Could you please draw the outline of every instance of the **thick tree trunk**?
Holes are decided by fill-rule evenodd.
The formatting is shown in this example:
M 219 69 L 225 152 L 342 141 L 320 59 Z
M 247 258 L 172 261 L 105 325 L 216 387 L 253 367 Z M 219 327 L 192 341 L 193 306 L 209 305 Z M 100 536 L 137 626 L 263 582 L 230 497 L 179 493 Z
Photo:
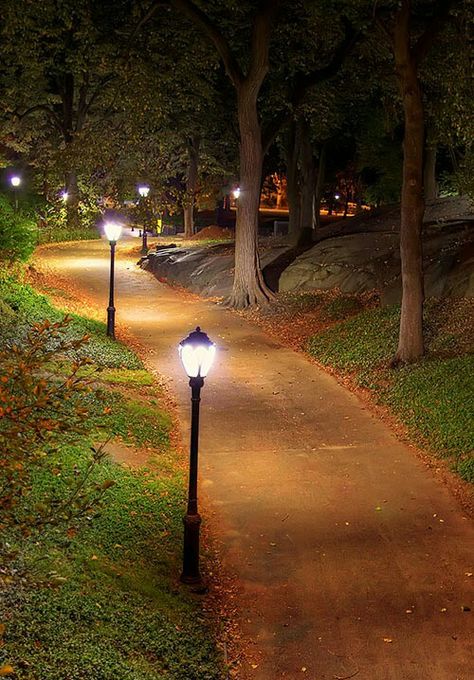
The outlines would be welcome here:
M 410 46 L 410 25 L 411 5 L 410 0 L 402 0 L 402 5 L 396 16 L 394 50 L 396 69 L 403 104 L 405 124 L 404 143 L 403 177 L 401 205 L 400 245 L 402 288 L 402 298 L 399 343 L 393 362 L 395 364 L 415 361 L 423 355 L 424 351 L 422 318 L 424 301 L 422 255 L 422 225 L 424 212 L 423 181 L 424 116 L 421 90 L 417 72 L 417 63 Z
M 314 230 L 314 205 L 315 183 L 315 167 L 309 127 L 305 120 L 301 120 L 299 124 L 300 136 L 300 171 L 301 203 L 301 226 L 297 241 L 297 245 L 302 246 L 312 242 Z
M 435 144 L 427 144 L 425 148 L 424 169 L 423 174 L 424 194 L 425 200 L 435 200 L 438 196 L 438 187 L 436 179 L 436 170 L 437 148 Z
M 196 136 L 189 139 L 187 143 L 188 159 L 188 163 L 186 179 L 186 199 L 184 209 L 184 234 L 185 238 L 190 238 L 194 233 L 194 212 L 195 196 L 197 188 L 198 178 L 199 152 L 200 139 Z
M 301 229 L 301 196 L 299 183 L 298 162 L 298 144 L 296 132 L 296 124 L 292 122 L 288 133 L 286 147 L 287 187 L 287 196 L 289 212 L 289 239 L 293 244 L 298 240 Z
M 238 308 L 267 303 L 273 295 L 264 282 L 260 267 L 258 252 L 258 224 L 263 155 L 261 132 L 257 111 L 257 90 L 251 86 L 243 85 L 238 89 L 238 118 L 240 134 L 240 194 L 237 208 L 235 254 L 235 267 L 233 289 L 229 302 L 233 307 Z

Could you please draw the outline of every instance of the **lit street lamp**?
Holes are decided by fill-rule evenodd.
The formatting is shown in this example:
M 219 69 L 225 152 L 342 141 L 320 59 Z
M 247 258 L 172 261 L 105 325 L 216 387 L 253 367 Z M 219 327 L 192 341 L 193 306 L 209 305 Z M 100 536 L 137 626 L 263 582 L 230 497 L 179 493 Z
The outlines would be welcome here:
M 13 175 L 12 177 L 11 175 L 10 181 L 14 191 L 15 203 L 15 212 L 18 212 L 18 187 L 20 186 L 21 182 L 21 177 L 17 175 Z
M 115 317 L 114 294 L 114 277 L 115 255 L 115 249 L 116 243 L 121 234 L 122 228 L 120 223 L 109 221 L 104 224 L 105 233 L 110 245 L 111 258 L 110 261 L 110 273 L 109 296 L 109 304 L 107 308 L 107 336 L 108 336 L 115 340 Z
M 145 220 L 142 226 L 142 247 L 141 254 L 146 255 L 148 251 L 147 244 L 147 232 Z M 150 191 L 150 187 L 146 185 L 139 185 L 138 188 L 138 192 L 141 198 L 142 199 L 146 199 Z
M 192 404 L 190 448 L 190 461 L 189 484 L 187 510 L 184 520 L 183 570 L 180 579 L 184 583 L 198 585 L 202 583 L 199 567 L 199 537 L 201 518 L 198 512 L 197 493 L 198 459 L 199 419 L 200 393 L 206 376 L 212 365 L 215 356 L 216 346 L 198 326 L 195 331 L 191 332 L 179 345 L 179 354 L 185 370 L 188 376 L 192 394 L 191 400 Z

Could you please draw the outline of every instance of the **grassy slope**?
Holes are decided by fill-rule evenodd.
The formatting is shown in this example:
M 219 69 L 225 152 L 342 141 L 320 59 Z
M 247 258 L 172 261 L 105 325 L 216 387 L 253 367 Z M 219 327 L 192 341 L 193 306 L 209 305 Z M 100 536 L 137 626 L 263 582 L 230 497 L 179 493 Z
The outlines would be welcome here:
M 159 405 L 160 393 L 136 356 L 127 348 L 106 338 L 105 325 L 74 315 L 71 332 L 78 335 L 91 334 L 88 353 L 94 360 L 94 378 L 99 391 L 90 394 L 91 438 L 63 446 L 57 458 L 35 474 L 32 502 L 39 501 L 44 493 L 62 498 L 68 477 L 74 476 L 74 466 L 84 467 L 88 447 L 111 432 L 126 442 L 151 449 L 152 458 L 148 468 L 133 471 L 109 461 L 94 473 L 97 480 L 113 479 L 115 483 L 97 517 L 43 533 L 37 541 L 28 540 L 19 545 L 14 536 L 3 536 L 9 552 L 4 573 L 0 573 L 0 623 L 6 625 L 0 650 L 0 667 L 11 664 L 19 680 L 129 680 L 155 680 L 159 678 L 182 680 L 216 680 L 223 677 L 221 662 L 209 628 L 196 601 L 177 588 L 175 580 L 179 572 L 184 501 L 184 473 L 176 452 L 170 448 L 170 417 Z M 62 314 L 31 289 L 11 280 L 0 281 L 0 304 L 3 320 L 15 321 L 6 334 L 20 339 L 30 321 L 46 318 L 57 319 Z M 104 414 L 104 406 L 110 406 L 111 415 Z
M 431 302 L 426 306 L 425 323 L 428 353 L 422 362 L 396 370 L 386 367 L 397 346 L 399 311 L 398 307 L 369 309 L 313 336 L 308 343 L 308 350 L 318 361 L 354 378 L 357 384 L 369 389 L 380 402 L 388 406 L 407 427 L 414 440 L 449 460 L 464 479 L 474 482 L 474 424 L 472 415 L 474 411 L 474 357 L 472 353 L 472 331 L 471 305 L 467 302 Z

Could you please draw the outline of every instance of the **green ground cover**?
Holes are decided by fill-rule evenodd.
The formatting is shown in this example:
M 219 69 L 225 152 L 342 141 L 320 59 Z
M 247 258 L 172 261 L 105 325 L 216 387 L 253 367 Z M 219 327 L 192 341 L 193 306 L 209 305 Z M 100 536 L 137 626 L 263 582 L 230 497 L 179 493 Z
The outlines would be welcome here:
M 313 335 L 307 345 L 308 352 L 321 363 L 353 377 L 358 385 L 370 390 L 379 402 L 389 407 L 407 428 L 415 441 L 450 461 L 453 468 L 466 480 L 474 482 L 474 366 L 472 322 L 472 301 L 428 301 L 425 311 L 426 356 L 421 362 L 398 369 L 389 368 L 389 362 L 397 347 L 399 316 L 398 306 L 367 309 Z M 349 309 L 350 302 L 336 305 L 337 309 Z
M 60 226 L 44 227 L 39 228 L 37 232 L 37 240 L 38 244 L 54 243 L 70 241 L 87 240 L 100 239 L 100 233 L 96 228 L 90 227 L 70 228 L 65 225 Z
M 60 504 L 76 478 L 86 471 L 92 447 L 112 436 L 127 444 L 148 449 L 151 457 L 146 467 L 134 470 L 107 459 L 92 470 L 91 483 L 108 486 L 103 502 L 90 514 L 22 535 L 9 525 L 0 538 L 0 674 L 24 680 L 158 680 L 216 680 L 225 676 L 209 622 L 203 614 L 198 599 L 177 586 L 180 564 L 185 490 L 184 465 L 170 443 L 171 418 L 162 405 L 160 389 L 135 354 L 119 343 L 106 338 L 104 324 L 74 315 L 66 332 L 74 336 L 91 335 L 85 350 L 94 362 L 83 369 L 92 387 L 80 400 L 89 411 L 88 436 L 66 437 L 63 444 L 33 471 L 31 489 L 24 501 L 27 507 L 36 508 L 46 501 Z M 21 342 L 30 324 L 47 317 L 54 321 L 63 315 L 44 298 L 10 276 L 0 280 L 1 343 Z M 61 378 L 73 356 L 56 361 L 57 375 Z

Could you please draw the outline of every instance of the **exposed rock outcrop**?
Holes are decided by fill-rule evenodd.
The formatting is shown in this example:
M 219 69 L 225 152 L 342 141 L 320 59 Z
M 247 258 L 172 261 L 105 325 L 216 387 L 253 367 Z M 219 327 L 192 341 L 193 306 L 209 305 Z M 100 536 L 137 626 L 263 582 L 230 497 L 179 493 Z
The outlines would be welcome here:
M 342 292 L 355 293 L 377 290 L 386 304 L 401 300 L 399 241 L 399 206 L 341 221 L 323 228 L 318 232 L 316 245 L 291 261 L 294 256 L 289 246 L 276 246 L 266 250 L 261 259 L 261 265 L 269 285 L 274 288 L 282 268 L 286 267 L 279 279 L 279 291 L 289 291 L 339 288 Z M 426 295 L 437 297 L 448 296 L 457 297 L 474 296 L 474 209 L 470 200 L 463 197 L 433 201 L 427 205 L 423 240 Z M 232 287 L 234 257 L 232 244 L 223 243 L 201 247 L 184 248 L 178 247 L 170 248 L 162 247 L 155 253 L 151 253 L 142 265 L 161 279 L 185 287 L 206 297 L 228 297 Z

